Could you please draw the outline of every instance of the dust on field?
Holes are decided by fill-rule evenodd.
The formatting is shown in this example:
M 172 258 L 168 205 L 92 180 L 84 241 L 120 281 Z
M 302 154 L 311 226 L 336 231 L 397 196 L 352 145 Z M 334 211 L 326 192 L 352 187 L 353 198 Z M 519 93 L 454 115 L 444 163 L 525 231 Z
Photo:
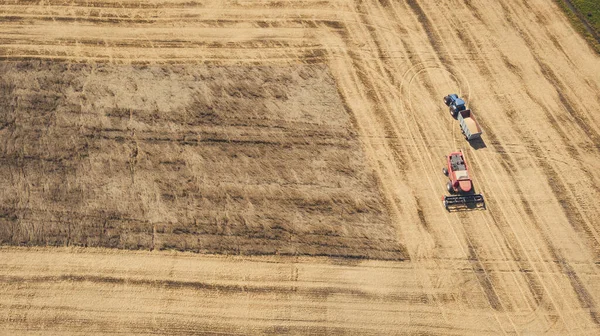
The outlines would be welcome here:
M 39 61 L 22 61 L 1 63 L 0 124 L 1 241 L 5 245 L 64 245 L 97 246 L 131 249 L 178 249 L 205 253 L 318 255 L 404 259 L 373 172 L 366 167 L 364 155 L 350 115 L 345 111 L 327 67 L 322 65 L 274 66 L 209 66 L 179 65 L 157 66 L 62 63 Z

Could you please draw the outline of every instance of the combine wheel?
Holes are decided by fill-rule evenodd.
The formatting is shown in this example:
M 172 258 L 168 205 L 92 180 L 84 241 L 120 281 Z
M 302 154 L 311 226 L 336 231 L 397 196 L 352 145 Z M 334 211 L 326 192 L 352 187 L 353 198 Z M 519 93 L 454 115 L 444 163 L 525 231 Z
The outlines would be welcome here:
M 452 187 L 452 183 L 453 182 L 449 181 L 447 183 L 447 189 L 450 194 L 453 194 L 454 192 L 453 185 Z
M 447 176 L 448 176 L 448 169 L 444 167 L 442 170 L 443 174 Z

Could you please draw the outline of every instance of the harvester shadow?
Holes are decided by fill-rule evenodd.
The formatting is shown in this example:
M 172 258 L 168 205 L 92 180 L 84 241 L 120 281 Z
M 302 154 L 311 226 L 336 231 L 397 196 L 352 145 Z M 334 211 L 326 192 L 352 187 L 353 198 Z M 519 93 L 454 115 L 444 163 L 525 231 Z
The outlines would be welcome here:
M 468 142 L 471 147 L 476 150 L 485 148 L 487 147 L 484 140 L 481 138 L 477 138 L 479 139 L 475 139 L 468 141 Z

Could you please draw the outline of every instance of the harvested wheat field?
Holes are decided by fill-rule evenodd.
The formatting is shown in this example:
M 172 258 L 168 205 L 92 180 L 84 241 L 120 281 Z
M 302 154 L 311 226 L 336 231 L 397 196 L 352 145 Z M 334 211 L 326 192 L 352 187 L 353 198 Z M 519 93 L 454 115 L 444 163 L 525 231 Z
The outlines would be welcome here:
M 251 1 L 183 0 L 4 0 L 0 5 L 0 331 L 7 334 L 441 334 L 445 335 L 530 334 L 584 335 L 600 333 L 600 59 L 552 1 L 414 0 Z M 446 193 L 445 155 L 462 148 L 477 191 L 485 196 L 487 209 L 447 212 L 440 199 Z M 483 130 L 482 141 L 467 143 L 441 99 L 451 92 L 464 97 Z

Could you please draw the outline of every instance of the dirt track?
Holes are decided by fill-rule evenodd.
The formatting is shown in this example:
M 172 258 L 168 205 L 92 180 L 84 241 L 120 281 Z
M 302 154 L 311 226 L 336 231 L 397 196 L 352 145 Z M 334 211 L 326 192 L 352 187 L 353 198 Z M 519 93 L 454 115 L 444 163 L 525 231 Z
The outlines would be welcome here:
M 245 259 L 178 254 L 96 251 L 3 249 L 0 260 L 4 292 L 0 299 L 0 317 L 5 330 L 36 331 L 40 326 L 56 332 L 73 333 L 87 327 L 94 331 L 187 333 L 191 332 L 388 333 L 484 334 L 517 333 L 590 334 L 600 332 L 598 265 L 600 261 L 600 172 L 600 61 L 550 1 L 387 1 L 152 1 L 72 1 L 67 4 L 53 0 L 42 4 L 0 5 L 0 56 L 9 63 L 40 58 L 92 65 L 100 62 L 122 67 L 142 65 L 168 68 L 176 65 L 258 67 L 327 66 L 344 108 L 351 118 L 366 161 L 378 180 L 391 225 L 406 258 L 404 262 L 356 261 L 302 257 L 249 257 Z M 472 169 L 476 188 L 486 196 L 488 211 L 449 213 L 440 206 L 446 179 L 441 173 L 444 153 L 463 147 Z M 484 143 L 474 148 L 466 143 L 440 100 L 451 91 L 463 95 L 484 128 Z M 26 189 L 17 175 L 5 178 Z

